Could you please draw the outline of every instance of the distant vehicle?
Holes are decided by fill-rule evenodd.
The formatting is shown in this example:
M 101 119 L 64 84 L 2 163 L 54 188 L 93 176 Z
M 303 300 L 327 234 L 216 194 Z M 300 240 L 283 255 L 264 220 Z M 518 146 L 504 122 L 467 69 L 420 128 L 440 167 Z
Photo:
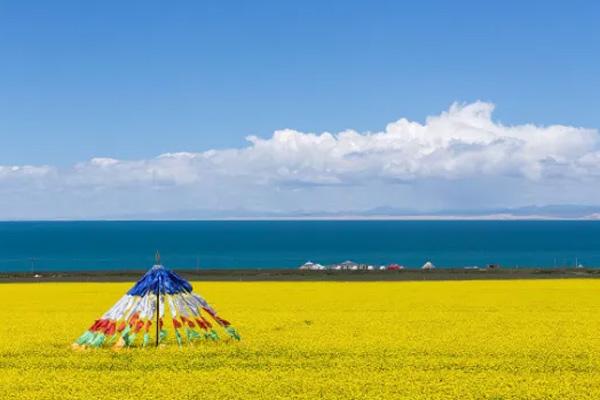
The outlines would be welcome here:
M 488 264 L 486 268 L 489 270 L 493 270 L 500 269 L 500 265 L 498 264 Z
M 399 270 L 403 270 L 404 268 L 404 266 L 397 264 L 391 264 L 387 266 L 387 270 L 397 271 Z

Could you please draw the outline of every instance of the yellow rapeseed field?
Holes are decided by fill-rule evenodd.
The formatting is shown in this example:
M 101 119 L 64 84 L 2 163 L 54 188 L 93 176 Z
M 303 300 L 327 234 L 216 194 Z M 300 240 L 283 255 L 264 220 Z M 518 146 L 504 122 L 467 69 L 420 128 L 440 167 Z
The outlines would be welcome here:
M 128 349 L 117 352 L 106 349 L 73 352 L 69 344 L 132 285 L 119 283 L 1 284 L 0 399 L 9 399 L 277 399 L 299 398 L 522 399 L 600 399 L 600 280 L 534 280 L 528 281 L 392 282 L 385 283 L 363 282 L 279 282 L 261 283 L 229 282 L 193 283 L 195 290 L 206 297 L 241 332 L 242 342 L 226 343 L 203 342 L 191 347 L 166 346 L 162 348 Z

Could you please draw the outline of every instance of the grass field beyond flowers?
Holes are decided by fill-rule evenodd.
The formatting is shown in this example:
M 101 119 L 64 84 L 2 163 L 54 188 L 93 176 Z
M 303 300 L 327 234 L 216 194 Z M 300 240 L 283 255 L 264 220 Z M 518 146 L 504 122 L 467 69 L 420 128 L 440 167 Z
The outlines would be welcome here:
M 393 282 L 343 282 L 194 283 L 194 288 L 241 332 L 241 343 L 201 343 L 179 349 L 176 345 L 161 348 L 131 349 L 115 352 L 108 349 L 73 352 L 70 344 L 132 285 L 112 283 L 0 284 L 2 323 L 0 338 L 0 399 L 136 399 L 333 398 L 490 399 L 535 398 L 539 399 L 600 398 L 600 280 L 530 280 L 526 281 Z

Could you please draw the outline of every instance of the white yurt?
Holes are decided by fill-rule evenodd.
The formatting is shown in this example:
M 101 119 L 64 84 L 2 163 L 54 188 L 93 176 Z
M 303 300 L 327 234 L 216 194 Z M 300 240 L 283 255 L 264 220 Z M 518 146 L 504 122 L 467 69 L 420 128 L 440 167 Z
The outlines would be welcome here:
M 432 262 L 428 261 L 422 266 L 422 270 L 432 270 L 436 268 L 434 264 Z
M 340 264 L 342 270 L 357 270 L 358 268 L 358 264 L 352 261 L 348 260 L 343 262 Z
M 314 269 L 315 264 L 309 261 L 303 264 L 303 265 L 298 268 L 301 270 L 310 270 Z

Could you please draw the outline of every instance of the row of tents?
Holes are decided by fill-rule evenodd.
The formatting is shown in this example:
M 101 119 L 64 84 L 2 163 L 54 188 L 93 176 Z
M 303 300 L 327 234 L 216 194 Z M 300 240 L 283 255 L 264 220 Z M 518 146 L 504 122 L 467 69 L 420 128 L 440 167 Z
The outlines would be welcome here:
M 382 270 L 396 271 L 405 269 L 404 266 L 397 264 L 382 265 L 378 266 L 353 262 L 348 260 L 338 264 L 324 265 L 308 261 L 299 267 L 300 270 L 352 270 L 350 271 L 365 270 L 371 271 L 378 270 Z M 420 268 L 423 270 L 431 270 L 435 269 L 435 265 L 432 262 L 428 261 Z

